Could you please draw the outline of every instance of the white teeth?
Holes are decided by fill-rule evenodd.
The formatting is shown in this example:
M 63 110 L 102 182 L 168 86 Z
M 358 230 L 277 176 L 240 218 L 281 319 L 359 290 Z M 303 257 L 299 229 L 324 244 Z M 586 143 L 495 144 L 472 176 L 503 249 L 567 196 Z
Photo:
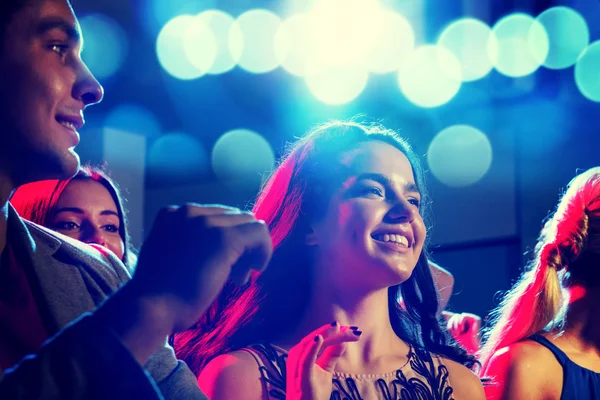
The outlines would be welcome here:
M 408 239 L 404 236 L 397 234 L 379 234 L 374 236 L 375 239 L 380 241 L 387 242 L 393 242 L 408 247 Z
M 61 124 L 66 127 L 73 130 L 76 130 L 75 124 L 69 121 L 61 120 L 60 123 Z

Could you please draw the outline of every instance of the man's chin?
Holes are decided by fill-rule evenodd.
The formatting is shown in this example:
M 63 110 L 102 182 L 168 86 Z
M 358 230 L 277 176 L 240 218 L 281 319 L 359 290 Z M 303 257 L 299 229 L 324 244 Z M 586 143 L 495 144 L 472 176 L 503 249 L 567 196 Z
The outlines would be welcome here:
M 24 166 L 25 181 L 24 183 L 36 182 L 36 181 L 57 179 L 60 180 L 72 178 L 78 172 L 80 165 L 80 159 L 78 154 L 72 148 L 61 154 L 54 154 L 54 156 L 46 154 L 45 155 L 39 154 L 31 159 L 37 159 L 37 162 Z

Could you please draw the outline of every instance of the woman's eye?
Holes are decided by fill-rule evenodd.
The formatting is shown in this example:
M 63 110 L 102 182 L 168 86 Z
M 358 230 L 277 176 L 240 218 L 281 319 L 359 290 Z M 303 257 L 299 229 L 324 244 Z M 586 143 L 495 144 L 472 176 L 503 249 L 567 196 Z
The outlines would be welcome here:
M 373 194 L 377 196 L 383 197 L 383 193 L 382 190 L 376 187 L 365 187 L 363 191 L 364 194 Z
M 104 226 L 104 229 L 109 232 L 114 233 L 118 232 L 119 230 L 118 226 L 117 226 L 113 224 L 109 224 Z
M 409 203 L 417 207 L 418 209 L 420 206 L 420 200 L 415 198 L 411 198 L 413 199 L 408 199 Z
M 56 227 L 58 230 L 69 231 L 74 230 L 79 228 L 79 226 L 77 223 L 69 221 L 65 221 L 67 222 L 61 222 L 56 225 Z

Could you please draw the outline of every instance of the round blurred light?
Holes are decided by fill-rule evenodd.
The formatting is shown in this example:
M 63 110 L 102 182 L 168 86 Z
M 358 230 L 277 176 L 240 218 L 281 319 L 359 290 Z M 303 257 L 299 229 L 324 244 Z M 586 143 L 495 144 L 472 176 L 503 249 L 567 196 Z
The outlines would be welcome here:
M 238 26 L 233 24 L 234 20 L 232 16 L 224 12 L 217 10 L 208 10 L 201 13 L 197 16 L 203 24 L 210 28 L 216 43 L 216 54 L 213 62 L 207 72 L 209 74 L 220 74 L 228 71 L 234 67 L 236 62 L 229 49 L 229 45 L 230 37 L 234 37 L 233 41 L 239 41 L 242 34 Z M 198 51 L 203 51 L 203 47 L 198 47 Z
M 208 166 L 208 160 L 207 153 L 203 146 L 192 136 L 182 133 L 170 133 L 159 137 L 152 145 L 148 155 L 148 163 L 149 173 L 155 179 L 163 179 L 168 180 L 186 178 L 203 175 L 207 172 Z
M 451 51 L 459 61 L 461 65 L 461 75 L 463 81 L 471 81 L 479 79 L 487 75 L 491 70 L 493 66 L 487 51 L 490 41 L 496 40 L 489 26 L 478 20 L 471 18 L 465 18 L 454 22 L 444 29 L 438 41 L 438 45 Z
M 278 61 L 282 67 L 290 74 L 303 77 L 316 73 L 319 69 L 318 60 L 311 56 L 311 42 L 308 33 L 310 30 L 310 21 L 306 13 L 298 13 L 284 20 L 281 24 L 275 36 L 275 53 Z
M 519 77 L 528 75 L 534 72 L 544 63 L 549 51 L 549 41 L 547 32 L 542 24 L 527 14 L 517 13 L 503 18 L 497 22 L 492 31 L 496 39 L 490 42 L 488 48 L 488 54 L 493 64 L 500 73 L 512 77 Z
M 200 17 L 196 16 L 193 21 L 184 32 L 182 39 L 184 51 L 190 63 L 198 70 L 199 76 L 206 74 L 214 63 L 218 51 L 215 37 L 211 29 L 206 20 Z
M 272 170 L 275 160 L 274 154 L 269 143 L 260 135 L 252 131 L 244 129 L 237 129 L 228 132 L 221 136 L 215 144 L 212 153 L 212 166 L 217 177 L 223 181 L 232 183 L 258 187 L 262 180 L 264 174 Z
M 136 133 L 153 139 L 159 136 L 161 131 L 160 124 L 151 112 L 140 106 L 133 104 L 123 104 L 113 109 L 106 117 L 104 123 L 105 127 L 133 133 Z
M 559 6 L 548 9 L 538 16 L 537 20 L 543 25 L 549 37 L 549 50 L 548 55 L 543 65 L 548 68 L 555 69 L 560 69 L 569 67 L 575 63 L 582 52 L 589 43 L 590 36 L 588 27 L 586 21 L 579 13 L 568 7 Z
M 309 33 L 315 56 L 324 66 L 344 66 L 360 64 L 364 64 L 367 54 L 375 44 L 382 30 L 384 18 L 384 10 L 378 2 L 366 0 L 321 0 L 309 11 L 310 25 Z
M 319 100 L 324 103 L 332 105 L 338 105 L 347 103 L 353 100 L 362 92 L 366 85 L 368 80 L 368 72 L 365 67 L 357 66 L 348 66 L 344 67 L 331 67 L 320 72 L 305 77 L 306 82 L 311 93 Z
M 177 78 L 185 80 L 194 79 L 202 75 L 204 73 L 191 63 L 184 45 L 188 31 L 196 22 L 196 18 L 189 15 L 183 15 L 174 18 L 166 24 L 160 32 L 157 39 L 156 48 L 158 59 L 161 65 L 168 73 Z M 214 56 L 216 49 L 216 45 L 208 49 L 209 53 L 212 50 Z
M 454 55 L 448 50 L 442 47 L 428 45 L 417 48 L 402 65 L 398 73 L 398 82 L 401 90 L 410 102 L 423 107 L 435 107 L 446 103 L 452 99 L 460 89 L 461 83 L 461 65 Z
M 428 164 L 434 176 L 445 185 L 452 187 L 463 187 L 471 185 L 477 182 L 487 173 L 492 161 L 492 147 L 485 134 L 472 126 L 464 125 L 455 125 L 440 131 L 430 144 L 427 156 Z
M 579 58 L 575 65 L 575 81 L 578 88 L 585 97 L 595 102 L 600 102 L 600 79 L 599 75 L 600 67 L 600 41 L 595 41 L 587 47 Z
M 214 8 L 216 4 L 217 0 L 204 0 L 200 1 L 180 0 L 134 0 L 132 7 L 138 17 L 142 28 L 152 37 L 156 37 L 162 27 L 170 20 L 180 15 L 194 15 L 204 10 Z
M 240 67 L 252 73 L 263 73 L 271 71 L 279 66 L 279 62 L 275 52 L 275 37 L 280 26 L 281 22 L 280 18 L 272 12 L 262 9 L 254 9 L 241 14 L 232 25 L 232 29 L 240 30 L 241 35 L 231 35 L 229 38 L 229 50 Z
M 121 26 L 114 20 L 104 15 L 98 14 L 92 14 L 83 17 L 79 20 L 81 28 L 84 33 L 84 49 L 82 53 L 82 58 L 93 73 L 100 79 L 110 77 L 120 68 L 124 61 L 127 53 L 128 44 L 127 35 Z
M 403 60 L 413 51 L 415 43 L 415 36 L 412 27 L 406 18 L 400 14 L 392 11 L 385 11 L 382 15 L 380 22 L 379 29 L 375 31 L 377 36 L 366 55 L 366 63 L 370 71 L 376 73 L 386 73 L 398 70 Z

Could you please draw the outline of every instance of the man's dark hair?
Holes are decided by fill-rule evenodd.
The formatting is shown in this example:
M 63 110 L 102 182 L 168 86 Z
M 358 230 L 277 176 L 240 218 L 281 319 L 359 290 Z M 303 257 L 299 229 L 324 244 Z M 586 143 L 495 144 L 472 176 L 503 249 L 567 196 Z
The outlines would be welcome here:
M 14 14 L 32 0 L 2 0 L 0 3 L 0 30 L 3 38 L 4 32 L 11 19 Z
M 41 1 L 39 0 L 0 0 L 0 38 L 4 38 L 5 31 L 7 26 L 10 22 L 14 14 L 28 4 L 34 1 Z M 72 4 L 72 0 L 67 0 L 68 4 Z

